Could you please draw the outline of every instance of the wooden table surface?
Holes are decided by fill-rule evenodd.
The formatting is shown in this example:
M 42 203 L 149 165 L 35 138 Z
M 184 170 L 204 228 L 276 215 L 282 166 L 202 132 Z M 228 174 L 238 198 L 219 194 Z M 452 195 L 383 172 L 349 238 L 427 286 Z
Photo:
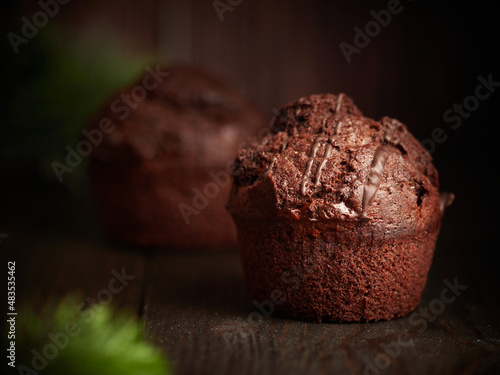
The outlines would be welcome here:
M 500 374 L 500 295 L 496 278 L 481 271 L 482 264 L 455 256 L 450 248 L 451 228 L 444 226 L 420 309 L 405 318 L 373 323 L 347 324 L 319 324 L 269 317 L 255 320 L 257 310 L 248 294 L 237 251 L 214 254 L 198 253 L 184 254 L 177 252 L 145 254 L 136 249 L 127 249 L 107 244 L 99 237 L 93 217 L 87 204 L 75 198 L 52 197 L 39 201 L 32 211 L 12 215 L 0 247 L 5 260 L 16 260 L 18 302 L 28 302 L 35 310 L 41 308 L 48 298 L 78 291 L 89 304 L 94 299 L 108 297 L 101 291 L 108 289 L 110 280 L 118 273 L 124 277 L 126 286 L 119 292 L 112 294 L 112 305 L 132 309 L 143 319 L 145 332 L 151 341 L 161 347 L 173 364 L 177 374 L 489 374 Z

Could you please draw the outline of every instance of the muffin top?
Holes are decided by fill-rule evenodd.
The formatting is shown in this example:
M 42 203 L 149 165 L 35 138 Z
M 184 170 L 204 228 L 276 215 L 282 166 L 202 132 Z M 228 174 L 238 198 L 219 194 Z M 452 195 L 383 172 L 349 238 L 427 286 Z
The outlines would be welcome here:
M 114 93 L 104 104 L 98 113 L 86 128 L 87 132 L 99 128 L 101 121 L 109 119 L 112 123 L 112 130 L 105 134 L 102 141 L 92 151 L 91 158 L 107 162 L 124 162 L 159 161 L 163 166 L 201 168 L 225 165 L 227 161 L 233 159 L 239 143 L 266 126 L 264 119 L 249 101 L 220 80 L 197 68 L 185 65 L 174 65 L 167 67 L 148 68 L 144 75 L 131 85 Z
M 276 117 L 272 133 L 237 154 L 234 172 L 234 186 L 228 207 L 234 215 L 265 219 L 277 218 L 294 221 L 321 222 L 336 230 L 348 230 L 359 225 L 370 225 L 381 226 L 386 230 L 421 230 L 434 218 L 440 220 L 438 181 L 438 174 L 432 163 L 432 158 L 402 123 L 386 116 L 377 121 L 363 116 L 350 98 L 343 94 L 336 95 L 324 94 L 301 98 L 286 105 Z

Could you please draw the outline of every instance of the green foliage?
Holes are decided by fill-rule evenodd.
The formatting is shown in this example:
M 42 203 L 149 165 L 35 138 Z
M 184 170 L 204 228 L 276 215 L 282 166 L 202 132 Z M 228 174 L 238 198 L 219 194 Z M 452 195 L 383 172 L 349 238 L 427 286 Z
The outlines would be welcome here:
M 50 163 L 55 160 L 63 162 L 66 154 L 65 146 L 75 146 L 86 123 L 106 98 L 116 89 L 130 83 L 142 73 L 149 57 L 133 55 L 124 52 L 119 43 L 108 37 L 100 35 L 89 35 L 77 37 L 69 37 L 59 30 L 47 28 L 42 29 L 16 56 L 13 52 L 8 61 L 8 69 L 3 74 L 3 90 L 8 93 L 8 100 L 0 105 L 5 116 L 2 122 L 2 137 L 0 137 L 0 157 L 9 159 L 12 164 L 18 164 L 28 160 L 38 163 L 39 173 L 46 176 L 48 181 L 56 179 Z
M 168 364 L 160 351 L 142 338 L 142 325 L 129 313 L 113 311 L 109 306 L 98 305 L 90 306 L 87 310 L 79 311 L 77 299 L 73 297 L 56 304 L 50 303 L 45 307 L 41 316 L 27 309 L 18 313 L 18 331 L 16 336 L 17 366 L 18 372 L 20 364 L 26 366 L 21 373 L 29 373 L 33 369 L 41 374 L 56 375 L 62 374 L 83 375 L 93 374 L 98 375 L 157 375 L 171 374 Z M 38 357 L 33 364 L 34 356 Z M 57 354 L 53 356 L 55 347 Z

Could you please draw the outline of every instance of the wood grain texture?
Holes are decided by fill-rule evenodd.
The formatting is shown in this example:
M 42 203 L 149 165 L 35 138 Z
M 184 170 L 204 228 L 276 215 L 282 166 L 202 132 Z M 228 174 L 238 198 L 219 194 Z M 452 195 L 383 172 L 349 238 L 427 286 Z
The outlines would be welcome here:
M 217 255 L 159 256 L 150 265 L 151 275 L 146 292 L 144 316 L 146 328 L 152 340 L 162 347 L 175 364 L 179 374 L 376 374 L 458 374 L 480 373 L 498 370 L 500 355 L 500 327 L 484 309 L 470 303 L 468 294 L 475 292 L 468 287 L 450 304 L 439 302 L 442 290 L 448 287 L 436 273 L 432 274 L 421 305 L 430 315 L 422 311 L 401 319 L 374 323 L 348 324 L 317 324 L 270 317 L 256 319 L 257 310 L 248 294 L 237 254 Z
M 110 249 L 99 245 L 73 240 L 60 240 L 49 236 L 37 237 L 27 236 L 27 239 L 19 239 L 13 245 L 12 251 L 6 254 L 7 259 L 16 261 L 16 274 L 17 308 L 28 306 L 36 311 L 41 310 L 49 300 L 56 300 L 64 297 L 70 293 L 77 295 L 81 302 L 87 305 L 101 301 L 109 303 L 118 308 L 127 308 L 135 313 L 139 313 L 142 301 L 144 266 L 144 261 L 142 256 L 132 253 Z M 118 280 L 110 285 L 111 279 L 117 279 L 116 273 L 122 276 L 123 272 L 127 277 L 124 281 L 128 285 L 120 284 Z
M 113 268 L 118 271 L 125 267 L 127 275 L 136 276 L 121 293 L 113 295 L 112 305 L 128 307 L 142 316 L 147 336 L 162 349 L 175 365 L 177 374 L 475 374 L 500 374 L 500 299 L 496 274 L 485 272 L 485 260 L 474 256 L 467 261 L 456 255 L 456 241 L 445 225 L 421 304 L 430 314 L 419 308 L 410 316 L 386 322 L 355 324 L 317 324 L 270 317 L 259 319 L 257 309 L 248 293 L 237 252 L 218 254 L 160 254 L 147 256 L 127 249 L 104 245 L 94 231 L 94 224 L 88 201 L 71 197 L 42 196 L 29 203 L 34 212 L 10 217 L 3 233 L 10 233 L 0 244 L 2 261 L 16 260 L 17 307 L 26 304 L 36 311 L 40 311 L 49 299 L 62 297 L 69 292 L 79 291 L 83 302 L 88 298 L 97 298 L 100 291 L 108 287 Z M 454 283 L 457 277 L 457 284 L 467 286 L 454 300 L 441 306 L 442 294 L 447 287 L 445 280 Z M 454 296 L 445 291 L 445 298 Z
M 2 245 L 2 256 L 17 261 L 18 303 L 27 304 L 36 311 L 41 310 L 48 300 L 63 296 L 70 292 L 80 291 L 83 303 L 87 297 L 96 298 L 100 291 L 107 288 L 114 269 L 118 271 L 125 267 L 127 275 L 136 276 L 123 291 L 113 296 L 113 305 L 132 309 L 142 316 L 146 335 L 161 348 L 175 366 L 177 374 L 452 374 L 492 374 L 500 372 L 500 324 L 497 293 L 480 276 L 480 268 L 471 268 L 466 276 L 448 273 L 455 270 L 449 258 L 436 257 L 420 308 L 410 316 L 390 321 L 354 324 L 319 324 L 260 316 L 248 293 L 237 252 L 218 254 L 160 254 L 147 257 L 138 253 L 71 238 L 64 240 L 58 234 L 44 234 L 32 231 L 21 237 L 13 235 Z M 451 285 L 444 280 L 466 287 L 452 302 L 442 303 L 442 292 Z M 454 295 L 449 290 L 444 295 L 449 300 Z

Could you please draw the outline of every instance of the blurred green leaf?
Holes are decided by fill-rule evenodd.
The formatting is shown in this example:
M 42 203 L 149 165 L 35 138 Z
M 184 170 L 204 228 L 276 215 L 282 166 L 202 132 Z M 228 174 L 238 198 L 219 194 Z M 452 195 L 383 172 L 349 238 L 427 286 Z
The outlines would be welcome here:
M 51 165 L 54 160 L 64 162 L 67 145 L 74 147 L 86 123 L 102 103 L 113 91 L 130 83 L 141 74 L 150 59 L 149 56 L 126 54 L 117 41 L 105 36 L 96 34 L 77 37 L 70 37 L 60 30 L 47 28 L 41 29 L 37 36 L 29 41 L 17 55 L 13 54 L 3 81 L 5 90 L 9 93 L 7 101 L 1 104 L 6 121 L 2 126 L 2 135 L 0 139 L 0 157 L 13 165 L 35 160 L 39 167 L 38 173 L 50 181 L 57 181 Z M 72 179 L 79 179 L 86 174 L 78 174 Z M 83 163 L 79 168 L 85 170 Z
M 16 337 L 17 369 L 22 365 L 24 371 L 34 370 L 42 374 L 57 375 L 61 374 L 86 375 L 92 374 L 99 375 L 162 375 L 170 373 L 170 367 L 160 351 L 142 337 L 142 326 L 133 315 L 120 311 L 116 311 L 108 306 L 98 305 L 90 306 L 87 310 L 79 311 L 78 297 L 72 296 L 57 304 L 52 302 L 47 305 L 40 316 L 29 309 L 23 309 L 18 314 L 18 329 Z

